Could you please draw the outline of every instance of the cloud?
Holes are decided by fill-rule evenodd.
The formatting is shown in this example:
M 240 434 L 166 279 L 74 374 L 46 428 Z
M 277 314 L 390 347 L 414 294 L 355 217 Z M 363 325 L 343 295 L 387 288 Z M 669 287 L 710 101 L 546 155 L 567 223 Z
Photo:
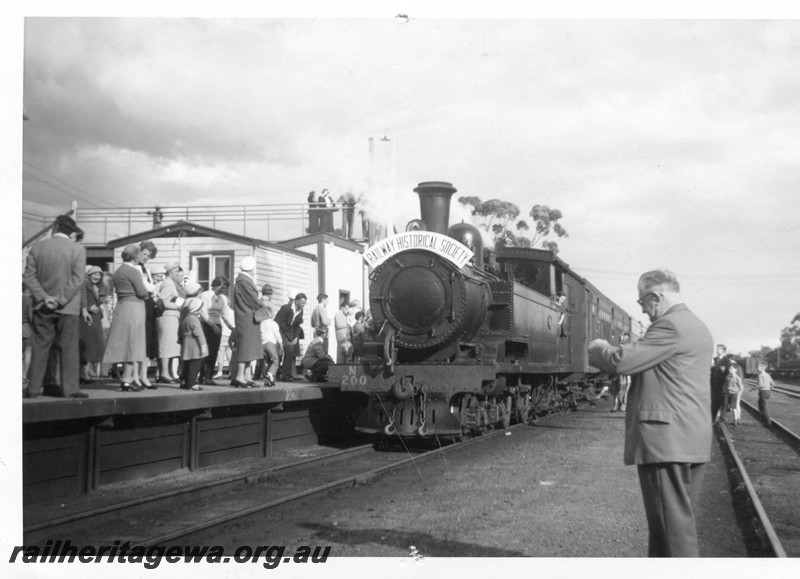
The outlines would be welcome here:
M 726 297 L 733 308 L 753 308 L 771 280 L 737 276 L 789 269 L 786 279 L 798 280 L 793 249 L 798 243 L 796 187 L 800 173 L 800 99 L 798 22 L 793 20 L 637 20 L 415 19 L 405 24 L 389 18 L 146 19 L 27 18 L 25 56 L 24 196 L 25 200 L 147 206 L 153 204 L 213 204 L 235 197 L 238 203 L 301 203 L 309 189 L 364 191 L 369 173 L 368 138 L 374 137 L 373 177 L 401 197 L 386 200 L 401 228 L 417 214 L 413 186 L 424 180 L 450 180 L 461 194 L 516 202 L 525 212 L 536 202 L 561 209 L 570 238 L 561 242 L 562 258 L 608 285 L 631 312 L 639 310 L 628 296 L 640 271 L 659 265 L 672 266 L 699 289 L 697 308 L 708 309 L 711 324 L 731 333 L 729 311 L 707 297 L 728 286 L 747 280 L 746 297 Z M 800 307 L 786 291 L 769 317 L 774 337 Z

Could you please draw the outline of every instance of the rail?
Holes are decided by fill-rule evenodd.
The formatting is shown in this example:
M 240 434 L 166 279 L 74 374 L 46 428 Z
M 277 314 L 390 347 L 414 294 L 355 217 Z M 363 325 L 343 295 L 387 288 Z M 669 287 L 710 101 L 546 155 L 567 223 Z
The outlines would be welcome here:
M 728 449 L 740 475 L 744 486 L 766 535 L 770 545 L 776 557 L 781 558 L 786 558 L 787 554 L 768 516 L 748 475 L 745 467 L 736 450 L 733 442 L 724 424 L 720 422 L 719 426 L 727 445 Z

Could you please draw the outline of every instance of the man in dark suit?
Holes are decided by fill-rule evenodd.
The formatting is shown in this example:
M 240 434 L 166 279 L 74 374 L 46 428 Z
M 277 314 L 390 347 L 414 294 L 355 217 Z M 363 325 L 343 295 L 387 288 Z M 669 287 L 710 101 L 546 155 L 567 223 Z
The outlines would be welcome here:
M 722 344 L 717 344 L 716 349 L 717 354 L 713 360 L 713 364 L 711 368 L 711 412 L 714 423 L 718 422 L 721 413 L 724 414 L 723 405 L 723 394 L 725 378 L 728 372 L 728 367 L 730 363 L 726 351 L 726 346 Z
M 699 557 L 695 518 L 695 514 L 707 463 L 710 459 L 712 427 L 710 418 L 709 362 L 713 353 L 713 340 L 705 324 L 690 311 L 681 299 L 679 283 L 672 272 L 662 269 L 644 273 L 638 281 L 639 303 L 652 323 L 643 338 L 637 342 L 614 346 L 603 340 L 594 340 L 589 346 L 589 363 L 605 372 L 634 375 L 627 406 L 624 463 L 637 465 L 649 530 L 648 556 Z
M 24 280 L 33 297 L 33 312 L 31 321 L 32 339 L 32 355 L 29 384 L 24 393 L 24 397 L 33 398 L 40 395 L 52 347 L 55 346 L 61 382 L 60 392 L 56 393 L 57 397 L 86 398 L 87 394 L 80 391 L 79 382 L 79 317 L 81 310 L 81 290 L 84 284 L 86 259 L 84 247 L 75 241 L 84 234 L 71 217 L 63 215 L 57 218 L 51 238 L 38 242 L 31 248 L 27 257 Z
M 307 296 L 302 293 L 298 293 L 295 298 L 280 308 L 274 319 L 279 328 L 283 343 L 284 356 L 281 368 L 281 381 L 287 381 L 300 380 L 296 366 L 296 358 L 299 353 L 299 340 L 304 338 L 304 333 L 302 328 L 303 316 L 303 309 L 307 301 Z

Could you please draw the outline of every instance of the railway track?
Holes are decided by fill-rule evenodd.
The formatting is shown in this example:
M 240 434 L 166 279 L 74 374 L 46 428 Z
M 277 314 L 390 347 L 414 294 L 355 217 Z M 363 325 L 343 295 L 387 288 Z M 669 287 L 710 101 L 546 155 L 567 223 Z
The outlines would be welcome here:
M 743 414 L 740 426 L 736 427 L 723 423 L 719 423 L 719 429 L 725 441 L 736 468 L 740 485 L 746 492 L 762 532 L 756 534 L 761 537 L 767 549 L 777 557 L 800 557 L 800 529 L 796 526 L 800 516 L 800 505 L 796 499 L 796 489 L 800 487 L 800 436 L 780 420 L 772 418 L 770 428 L 765 425 L 756 407 L 746 400 L 742 400 L 742 405 L 748 412 Z
M 518 424 L 503 430 L 492 430 L 483 435 L 426 451 L 415 451 L 405 448 L 398 452 L 375 452 L 373 445 L 364 445 L 325 455 L 206 482 L 28 524 L 23 529 L 26 545 L 43 545 L 50 539 L 70 540 L 74 544 L 106 544 L 110 538 L 144 547 L 169 544 L 193 534 L 258 513 L 331 492 L 335 489 L 367 483 L 390 471 L 404 467 L 415 468 L 417 462 L 437 457 L 444 457 L 451 450 L 492 438 L 522 425 Z

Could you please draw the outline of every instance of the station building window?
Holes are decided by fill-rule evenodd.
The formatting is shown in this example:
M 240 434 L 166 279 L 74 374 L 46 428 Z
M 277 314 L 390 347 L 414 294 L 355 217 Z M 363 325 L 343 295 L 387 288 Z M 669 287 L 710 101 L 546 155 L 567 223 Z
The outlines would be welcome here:
M 190 253 L 190 260 L 196 281 L 202 286 L 204 290 L 208 290 L 213 279 L 218 276 L 225 276 L 230 282 L 232 287 L 234 281 L 233 276 L 233 272 L 234 252 L 214 252 L 212 253 Z

